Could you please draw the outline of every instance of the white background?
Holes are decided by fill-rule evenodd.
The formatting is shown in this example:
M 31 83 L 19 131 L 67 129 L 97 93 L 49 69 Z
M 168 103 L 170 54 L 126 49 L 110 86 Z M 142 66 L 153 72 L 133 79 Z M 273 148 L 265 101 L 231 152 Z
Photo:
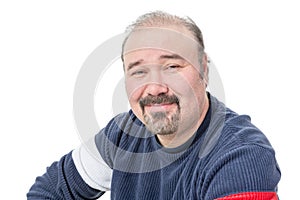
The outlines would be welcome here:
M 287 0 L 261 1 L 257 0 L 247 1 L 231 0 L 207 1 L 141 1 L 31 1 L 12 1 L 0 2 L 0 128 L 1 138 L 0 142 L 1 164 L 1 199 L 24 199 L 36 176 L 41 175 L 50 164 L 79 145 L 80 141 L 73 118 L 73 95 L 74 85 L 81 66 L 90 53 L 103 42 L 120 33 L 138 16 L 148 11 L 162 10 L 181 15 L 188 15 L 199 25 L 203 32 L 207 51 L 212 58 L 222 78 L 226 96 L 226 102 L 229 107 L 241 114 L 249 114 L 256 125 L 265 132 L 276 151 L 277 158 L 282 171 L 282 179 L 279 185 L 279 192 L 281 199 L 296 199 L 298 195 L 300 175 L 296 162 L 299 158 L 298 126 L 299 120 L 299 71 L 300 63 L 299 59 L 300 33 L 299 25 L 300 13 L 297 1 Z M 96 112 L 102 125 L 111 114 L 98 110 L 112 105 L 98 105 Z M 102 93 L 109 97 L 109 90 L 113 89 L 108 86 Z M 104 199 L 110 199 L 107 194 Z

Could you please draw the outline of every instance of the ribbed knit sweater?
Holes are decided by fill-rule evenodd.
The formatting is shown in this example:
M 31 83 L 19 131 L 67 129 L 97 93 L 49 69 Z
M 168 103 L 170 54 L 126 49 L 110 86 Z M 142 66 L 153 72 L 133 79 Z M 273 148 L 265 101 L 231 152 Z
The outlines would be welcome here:
M 209 200 L 216 199 L 277 199 L 277 185 L 280 179 L 280 171 L 276 161 L 274 151 L 264 134 L 251 123 L 249 116 L 239 115 L 226 107 L 214 97 L 210 95 L 210 107 L 203 122 L 194 135 L 182 145 L 173 149 L 162 147 L 155 136 L 151 134 L 131 111 L 118 115 L 107 124 L 89 143 L 84 145 L 87 149 L 75 150 L 66 155 L 59 161 L 51 165 L 43 176 L 38 177 L 27 195 L 27 199 L 97 199 L 107 190 L 111 190 L 111 199 L 122 200 L 174 199 L 178 200 L 189 199 Z

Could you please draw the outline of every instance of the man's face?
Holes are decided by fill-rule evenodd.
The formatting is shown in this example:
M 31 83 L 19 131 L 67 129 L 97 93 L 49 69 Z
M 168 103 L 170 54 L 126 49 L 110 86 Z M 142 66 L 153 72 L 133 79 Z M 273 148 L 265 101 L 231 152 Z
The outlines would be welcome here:
M 142 121 L 151 132 L 155 134 L 166 135 L 178 132 L 183 132 L 196 125 L 203 111 L 204 103 L 206 97 L 205 84 L 200 75 L 199 70 L 200 69 L 198 48 L 187 43 L 178 41 L 180 38 L 176 36 L 170 38 L 167 35 L 163 35 L 158 40 L 151 44 L 151 48 L 142 44 L 136 48 L 130 50 L 123 54 L 124 61 L 126 88 L 127 93 L 131 107 L 136 116 Z M 182 46 L 183 51 L 173 48 L 172 44 L 178 44 Z M 130 42 L 135 42 L 134 37 Z M 164 36 L 169 39 L 164 40 Z M 162 34 L 166 34 L 163 30 Z

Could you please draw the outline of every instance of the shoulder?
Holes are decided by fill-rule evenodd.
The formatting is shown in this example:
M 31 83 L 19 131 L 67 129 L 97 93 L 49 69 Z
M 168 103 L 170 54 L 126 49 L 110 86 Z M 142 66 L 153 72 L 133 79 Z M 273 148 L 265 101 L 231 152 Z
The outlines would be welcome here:
M 248 115 L 240 115 L 225 106 L 222 102 L 218 101 L 214 96 L 210 96 L 211 108 L 211 117 L 209 125 L 204 138 L 201 150 L 201 157 L 204 157 L 209 154 L 211 155 L 212 151 L 214 152 L 213 155 L 217 152 L 226 152 L 236 148 L 245 147 L 249 145 L 260 146 L 271 151 L 273 151 L 272 147 L 266 136 L 262 132 L 262 131 L 252 124 L 251 119 Z
M 237 193 L 243 191 L 273 191 L 275 190 L 280 179 L 280 171 L 275 156 L 275 152 L 265 135 L 256 126 L 251 123 L 251 118 L 246 115 L 240 115 L 227 108 L 225 108 L 223 124 L 220 130 L 220 134 L 216 143 L 212 151 L 205 157 L 206 161 L 206 165 L 203 173 L 207 178 L 205 181 L 208 185 L 206 194 L 211 195 L 211 197 L 215 198 L 219 196 Z
M 273 151 L 273 149 L 269 141 L 264 133 L 257 127 L 251 122 L 251 120 L 250 116 L 246 115 L 240 115 L 234 112 L 227 108 L 226 117 L 224 124 L 224 126 L 222 132 L 222 136 L 220 142 L 224 143 L 228 143 L 232 146 L 240 147 L 245 146 L 252 146 L 250 145 L 258 146 L 262 147 L 271 151 Z
M 246 163 L 249 165 L 257 163 L 258 162 L 253 160 L 265 155 L 265 159 L 269 159 L 271 162 L 276 163 L 275 158 L 275 152 L 273 148 L 264 133 L 251 122 L 250 116 L 246 115 L 240 115 L 228 108 L 223 105 L 222 115 L 218 114 L 212 113 L 211 123 L 215 123 L 216 120 L 212 118 L 219 118 L 223 119 L 217 121 L 221 122 L 218 130 L 211 128 L 215 124 L 211 124 L 208 130 L 207 135 L 214 135 L 210 138 L 218 138 L 215 141 L 214 146 L 209 154 L 207 154 L 207 159 L 211 161 L 212 165 L 221 165 L 225 164 L 228 160 L 236 159 L 240 161 L 245 160 L 241 163 Z M 216 104 L 220 107 L 221 103 L 214 100 Z M 203 145 L 212 144 L 208 142 Z

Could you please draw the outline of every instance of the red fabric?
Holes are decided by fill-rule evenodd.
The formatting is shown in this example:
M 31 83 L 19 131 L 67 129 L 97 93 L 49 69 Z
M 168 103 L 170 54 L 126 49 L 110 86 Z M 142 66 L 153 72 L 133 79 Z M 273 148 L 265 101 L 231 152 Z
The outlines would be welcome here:
M 276 192 L 243 192 L 245 193 L 240 193 L 234 194 L 227 196 L 215 199 L 218 200 L 278 200 L 278 198 Z

